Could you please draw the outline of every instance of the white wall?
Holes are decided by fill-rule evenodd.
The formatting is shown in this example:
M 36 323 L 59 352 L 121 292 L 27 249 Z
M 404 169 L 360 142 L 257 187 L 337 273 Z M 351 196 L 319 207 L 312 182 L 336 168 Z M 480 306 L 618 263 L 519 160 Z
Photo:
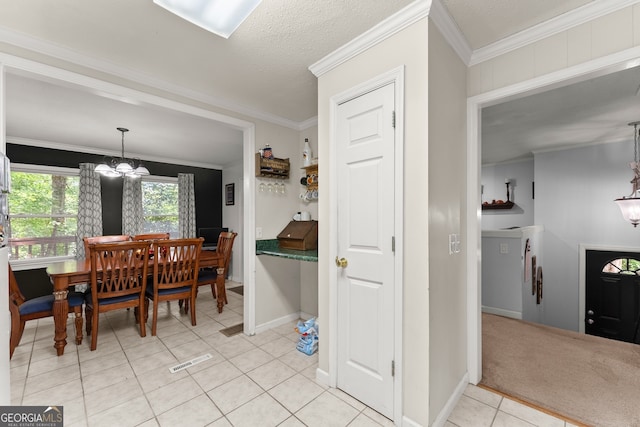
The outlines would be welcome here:
M 481 170 L 481 184 L 483 188 L 482 201 L 491 203 L 493 199 L 499 199 L 506 200 L 506 190 L 505 179 L 510 179 L 510 199 L 515 205 L 511 210 L 482 210 L 482 229 L 486 230 L 507 228 L 516 226 L 521 227 L 534 225 L 534 200 L 532 196 L 532 183 L 534 179 L 534 165 L 533 158 L 522 161 L 483 166 Z
M 607 144 L 539 154 L 535 156 L 536 197 L 535 222 L 545 227 L 543 248 L 544 260 L 544 293 L 545 311 L 542 319 L 545 324 L 576 331 L 579 327 L 578 299 L 579 295 L 579 244 L 606 245 L 640 248 L 640 231 L 624 220 L 614 200 L 631 192 L 630 180 L 633 176 L 628 164 L 633 158 L 633 141 Z
M 222 174 L 223 191 L 222 194 L 222 226 L 226 227 L 230 230 L 238 233 L 233 246 L 232 257 L 230 262 L 229 273 L 231 280 L 241 283 L 244 283 L 243 274 L 243 256 L 244 252 L 243 243 L 243 174 L 242 159 L 236 164 L 227 166 L 223 169 Z M 235 192 L 234 205 L 227 206 L 225 202 L 225 184 L 233 183 Z
M 318 262 L 312 262 L 300 261 L 300 310 L 304 317 L 313 316 L 318 316 Z M 304 139 L 308 137 L 312 152 L 312 157 L 317 157 L 318 151 L 318 129 L 317 125 L 300 132 L 300 139 L 299 154 L 301 159 L 304 146 Z M 299 210 L 310 211 L 312 219 L 318 219 L 318 200 L 307 202 L 301 200 Z M 295 183 L 295 178 L 299 178 L 305 175 L 305 169 L 299 169 L 298 173 L 292 175 L 292 182 Z M 327 186 L 323 186 L 319 180 L 319 191 L 323 191 Z M 319 165 L 319 171 L 323 172 L 327 170 L 323 165 Z M 303 185 L 298 185 L 299 192 L 302 193 L 305 189 Z M 321 181 L 324 177 L 320 176 Z M 322 197 L 322 192 L 319 196 Z
M 427 215 L 429 227 L 428 236 L 428 257 L 424 253 L 420 262 L 427 263 L 429 274 L 429 319 L 427 323 L 429 327 L 429 421 L 430 426 L 448 402 L 467 371 L 466 338 L 467 334 L 466 303 L 466 251 L 450 254 L 448 244 L 450 234 L 459 234 L 461 242 L 466 242 L 466 231 L 461 224 L 461 215 L 465 208 L 464 203 L 466 176 L 465 140 L 466 136 L 466 67 L 446 41 L 433 23 L 429 20 L 428 43 L 428 193 L 429 201 Z M 407 351 L 412 352 L 414 337 L 408 336 Z M 413 210 L 414 198 L 408 197 L 406 210 Z M 413 233 L 413 228 L 407 227 L 406 234 Z M 410 175 L 414 178 L 424 176 L 418 173 Z M 411 252 L 416 248 L 412 247 L 406 252 Z
M 255 226 L 262 229 L 262 236 L 255 239 L 276 239 L 279 234 L 291 220 L 293 214 L 299 210 L 299 190 L 300 186 L 297 173 L 302 164 L 299 132 L 278 126 L 264 123 L 261 127 L 256 127 L 256 149 L 268 144 L 272 147 L 274 157 L 290 159 L 290 178 L 285 180 L 286 194 L 277 194 L 259 191 L 259 183 L 269 184 L 279 180 L 255 177 Z M 300 261 L 280 259 L 264 255 L 256 257 L 255 284 L 255 307 L 256 329 L 261 330 L 272 326 L 280 319 L 286 319 L 290 316 L 296 317 L 300 310 Z M 255 247 L 246 249 L 255 253 Z
M 404 287 L 403 314 L 404 359 L 401 365 L 396 360 L 396 365 L 402 367 L 403 393 L 403 415 L 419 425 L 429 425 L 429 343 L 428 208 L 428 180 L 427 105 L 427 20 L 421 20 L 320 76 L 318 80 L 318 124 L 319 156 L 321 170 L 331 155 L 328 146 L 330 135 L 330 101 L 331 97 L 377 76 L 403 65 L 405 69 L 405 105 L 404 176 L 405 194 L 401 195 L 404 205 L 404 283 L 398 285 Z M 329 317 L 329 275 L 332 270 L 328 247 L 329 235 L 336 232 L 328 227 L 332 209 L 338 208 L 330 205 L 326 193 L 332 186 L 332 176 L 327 176 L 321 171 L 320 183 L 323 196 L 319 201 L 319 218 L 321 225 L 319 233 L 319 316 L 322 322 Z M 319 370 L 329 372 L 329 346 L 322 343 L 331 343 L 327 327 L 323 327 L 319 355 Z M 437 393 L 444 393 L 443 389 L 433 391 Z

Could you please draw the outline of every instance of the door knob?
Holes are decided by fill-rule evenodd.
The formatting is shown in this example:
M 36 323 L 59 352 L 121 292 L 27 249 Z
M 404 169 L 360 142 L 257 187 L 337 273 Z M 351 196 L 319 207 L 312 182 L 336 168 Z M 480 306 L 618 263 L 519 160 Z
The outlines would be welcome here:
M 345 258 L 339 258 L 336 256 L 335 260 L 336 266 L 344 268 L 347 267 L 348 263 L 347 259 Z
M 591 325 L 594 323 L 594 320 L 592 319 L 588 319 L 587 322 L 590 326 Z
M 588 310 L 587 313 L 589 315 L 594 315 L 594 314 L 593 310 Z

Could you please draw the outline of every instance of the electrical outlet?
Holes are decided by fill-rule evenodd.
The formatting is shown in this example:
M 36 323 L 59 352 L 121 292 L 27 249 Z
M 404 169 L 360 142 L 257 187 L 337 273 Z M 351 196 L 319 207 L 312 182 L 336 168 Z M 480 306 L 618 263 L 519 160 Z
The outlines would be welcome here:
M 256 238 L 262 238 L 262 227 L 256 227 L 256 230 L 255 235 L 256 233 Z
M 508 252 L 508 244 L 506 243 L 501 243 L 500 246 L 500 253 L 503 254 L 507 254 Z
M 458 234 L 450 234 L 449 237 L 449 253 L 450 255 L 458 253 L 460 253 L 460 235 Z

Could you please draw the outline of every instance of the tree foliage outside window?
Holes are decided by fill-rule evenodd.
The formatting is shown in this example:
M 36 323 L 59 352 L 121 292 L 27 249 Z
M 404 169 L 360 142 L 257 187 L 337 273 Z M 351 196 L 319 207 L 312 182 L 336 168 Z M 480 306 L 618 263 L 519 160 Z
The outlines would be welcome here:
M 8 198 L 11 226 L 9 243 L 11 247 L 11 259 L 19 259 L 38 258 L 58 256 L 75 256 L 75 236 L 77 228 L 77 217 L 79 186 L 79 177 L 71 175 L 41 172 L 24 172 L 15 170 L 11 172 L 12 190 Z
M 145 233 L 150 233 L 169 232 L 172 238 L 177 238 L 179 230 L 178 225 L 178 184 L 174 182 L 142 181 L 142 188 L 143 208 L 144 224 L 143 229 Z
M 640 275 L 640 260 L 635 259 L 631 258 L 620 258 L 609 261 L 605 266 L 602 271 L 606 273 L 620 274 L 627 275 Z

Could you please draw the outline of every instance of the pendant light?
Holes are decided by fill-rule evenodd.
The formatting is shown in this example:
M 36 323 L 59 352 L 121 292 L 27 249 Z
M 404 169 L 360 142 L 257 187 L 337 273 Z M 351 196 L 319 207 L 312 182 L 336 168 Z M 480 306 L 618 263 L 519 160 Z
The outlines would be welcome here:
M 634 178 L 630 181 L 632 185 L 632 192 L 629 196 L 616 199 L 615 201 L 618 205 L 625 220 L 629 221 L 635 228 L 640 222 L 640 164 L 638 156 L 640 147 L 639 144 L 638 125 L 640 125 L 640 121 L 638 121 L 629 123 L 629 125 L 634 127 L 634 161 L 629 164 L 634 173 Z
M 129 159 L 124 157 L 124 134 L 130 130 L 119 126 L 117 129 L 122 134 L 121 147 L 121 157 L 117 158 L 106 158 L 105 162 L 96 166 L 95 171 L 105 176 L 112 177 L 124 177 L 126 176 L 134 178 L 150 175 L 150 173 L 146 167 L 144 167 L 139 159 Z

